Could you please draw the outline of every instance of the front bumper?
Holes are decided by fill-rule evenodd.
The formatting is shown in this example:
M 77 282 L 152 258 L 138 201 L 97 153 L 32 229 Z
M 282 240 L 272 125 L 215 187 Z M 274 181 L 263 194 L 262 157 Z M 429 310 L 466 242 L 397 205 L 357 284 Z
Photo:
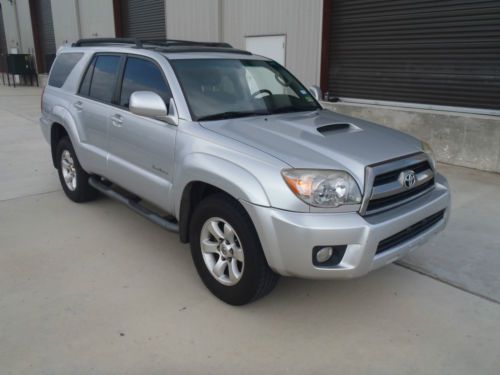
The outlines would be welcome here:
M 378 214 L 364 217 L 355 212 L 347 213 L 300 213 L 253 205 L 247 202 L 242 202 L 256 227 L 267 260 L 271 268 L 280 275 L 322 279 L 349 278 L 361 276 L 373 270 L 390 263 L 404 256 L 438 232 L 444 229 L 448 221 L 450 210 L 450 195 L 447 181 L 443 176 L 437 175 L 435 188 L 424 195 L 406 204 Z M 429 228 L 415 236 L 379 254 L 376 253 L 379 242 L 409 227 L 442 210 L 445 210 L 444 217 Z M 316 267 L 312 262 L 312 249 L 316 246 L 333 246 L 336 245 L 348 245 L 340 264 L 329 267 Z

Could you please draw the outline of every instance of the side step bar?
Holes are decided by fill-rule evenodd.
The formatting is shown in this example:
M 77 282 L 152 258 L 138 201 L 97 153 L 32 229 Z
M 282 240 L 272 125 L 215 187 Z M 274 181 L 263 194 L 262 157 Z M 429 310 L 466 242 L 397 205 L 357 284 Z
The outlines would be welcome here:
M 134 211 L 140 215 L 153 222 L 161 226 L 165 229 L 174 232 L 179 232 L 179 227 L 178 223 L 170 221 L 162 217 L 154 212 L 143 206 L 135 200 L 128 198 L 114 190 L 109 186 L 101 182 L 99 178 L 93 176 L 89 178 L 89 184 L 97 190 L 107 196 L 120 202 L 124 204 Z

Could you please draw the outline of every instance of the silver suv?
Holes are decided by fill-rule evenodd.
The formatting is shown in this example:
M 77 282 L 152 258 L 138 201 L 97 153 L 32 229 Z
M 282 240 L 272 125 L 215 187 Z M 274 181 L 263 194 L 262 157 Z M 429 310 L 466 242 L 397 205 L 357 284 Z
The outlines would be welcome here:
M 93 39 L 80 41 L 59 51 L 42 98 L 41 128 L 52 149 L 52 159 L 66 195 L 75 202 L 85 202 L 103 193 L 125 204 L 138 213 L 169 230 L 178 232 L 182 243 L 190 243 L 193 261 L 203 282 L 212 293 L 229 304 L 242 305 L 263 296 L 273 289 L 280 275 L 324 279 L 357 277 L 400 258 L 444 228 L 449 217 L 450 195 L 446 179 L 437 172 L 431 150 L 426 144 L 408 135 L 372 123 L 338 114 L 321 107 L 319 88 L 306 89 L 291 73 L 274 61 L 219 43 L 202 43 L 172 40 L 148 41 L 117 39 Z

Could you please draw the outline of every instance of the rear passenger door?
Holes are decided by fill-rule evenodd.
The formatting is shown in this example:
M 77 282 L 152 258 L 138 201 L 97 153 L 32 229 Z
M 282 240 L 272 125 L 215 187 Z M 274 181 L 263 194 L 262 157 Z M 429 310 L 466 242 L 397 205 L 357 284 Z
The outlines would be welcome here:
M 107 176 L 108 133 L 110 122 L 110 118 L 113 111 L 112 103 L 115 96 L 117 79 L 121 61 L 123 56 L 116 54 L 97 54 L 93 58 L 86 71 L 73 105 L 77 118 L 82 130 L 81 147 L 85 154 L 86 166 L 89 172 Z
M 118 96 L 118 102 L 110 115 L 108 173 L 110 179 L 126 189 L 168 211 L 169 194 L 171 189 L 174 161 L 175 143 L 177 127 L 161 121 L 136 115 L 128 110 L 130 95 L 136 91 L 151 91 L 160 95 L 168 107 L 171 96 L 171 91 L 160 66 L 154 60 L 129 54 L 124 62 L 122 78 L 117 90 Z

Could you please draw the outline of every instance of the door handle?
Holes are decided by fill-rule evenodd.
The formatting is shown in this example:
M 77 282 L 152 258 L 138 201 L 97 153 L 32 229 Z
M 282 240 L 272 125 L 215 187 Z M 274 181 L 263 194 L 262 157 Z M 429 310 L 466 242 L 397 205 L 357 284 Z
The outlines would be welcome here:
M 83 108 L 83 103 L 80 101 L 76 102 L 72 105 L 79 111 L 81 111 Z
M 122 127 L 123 119 L 124 118 L 120 115 L 117 114 L 113 116 L 112 115 L 111 120 L 113 125 L 117 127 Z

